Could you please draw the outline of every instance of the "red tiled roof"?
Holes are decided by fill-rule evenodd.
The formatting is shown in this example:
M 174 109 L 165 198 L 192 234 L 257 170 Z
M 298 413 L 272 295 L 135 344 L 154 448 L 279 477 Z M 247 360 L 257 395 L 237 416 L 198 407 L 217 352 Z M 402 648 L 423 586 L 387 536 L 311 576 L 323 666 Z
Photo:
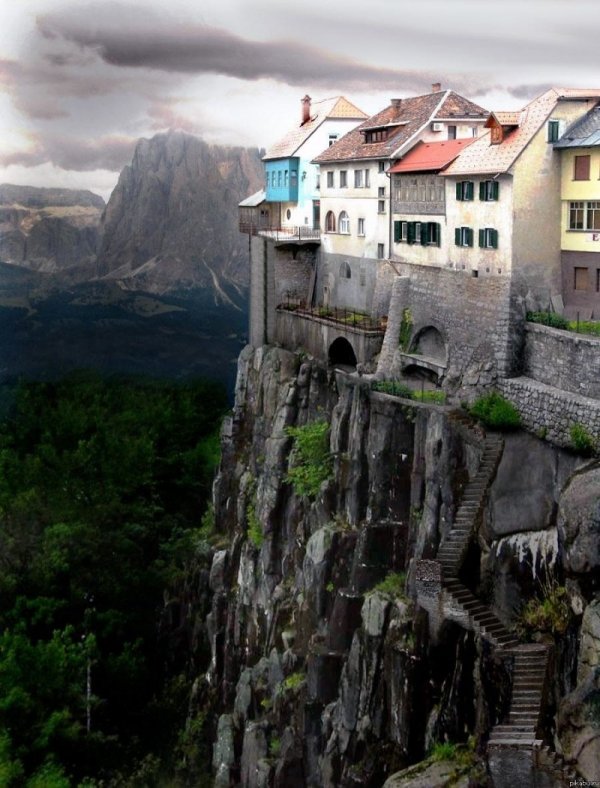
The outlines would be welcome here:
M 518 125 L 507 133 L 500 144 L 491 144 L 489 133 L 479 137 L 453 161 L 444 172 L 444 175 L 495 174 L 508 171 L 547 119 L 560 99 L 572 100 L 576 99 L 583 100 L 588 99 L 597 101 L 600 97 L 600 90 L 596 89 L 583 90 L 551 88 L 528 104 L 519 113 L 494 113 L 496 118 L 500 117 L 517 120 Z M 500 125 L 514 125 L 512 122 Z
M 441 91 L 394 102 L 340 139 L 313 160 L 321 164 L 329 162 L 381 158 L 390 158 L 405 144 L 411 140 L 426 124 L 439 117 L 448 119 L 452 117 L 483 119 L 487 117 L 488 111 L 452 91 Z M 387 140 L 373 143 L 365 143 L 365 129 L 389 127 L 389 135 Z
M 359 109 L 342 95 L 312 103 L 310 121 L 294 128 L 268 150 L 263 160 L 275 159 L 293 156 L 299 148 L 322 123 L 328 118 L 361 120 L 367 117 L 366 113 Z
M 421 142 L 411 149 L 399 162 L 389 169 L 390 173 L 405 172 L 439 171 L 444 168 L 458 156 L 461 150 L 472 143 L 474 138 L 425 143 Z
M 492 112 L 488 120 L 485 125 L 488 127 L 492 118 L 493 118 L 502 126 L 518 126 L 520 122 L 521 111 L 515 111 L 509 112 L 503 111 Z

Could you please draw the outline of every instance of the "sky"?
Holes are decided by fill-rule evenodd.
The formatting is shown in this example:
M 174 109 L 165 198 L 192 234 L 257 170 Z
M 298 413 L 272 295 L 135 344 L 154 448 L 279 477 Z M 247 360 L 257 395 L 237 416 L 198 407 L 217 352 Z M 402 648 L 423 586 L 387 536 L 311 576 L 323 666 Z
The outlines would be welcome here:
M 386 106 L 391 98 L 422 94 L 436 81 L 491 110 L 517 109 L 551 86 L 600 87 L 600 65 L 597 54 L 600 20 L 595 0 L 333 0 L 210 0 L 0 0 L 0 183 L 91 189 L 107 199 L 123 166 L 130 162 L 137 139 L 180 128 L 214 143 L 267 148 L 300 119 L 300 98 L 307 93 L 315 100 L 342 94 L 371 115 Z

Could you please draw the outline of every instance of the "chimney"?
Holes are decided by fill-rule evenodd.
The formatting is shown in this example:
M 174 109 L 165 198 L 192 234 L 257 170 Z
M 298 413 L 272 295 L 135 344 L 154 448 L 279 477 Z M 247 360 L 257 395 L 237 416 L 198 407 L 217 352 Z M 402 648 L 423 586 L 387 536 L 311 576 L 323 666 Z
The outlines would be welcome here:
M 402 100 L 401 98 L 393 98 L 392 97 L 391 102 L 392 107 L 396 108 L 400 107 Z
M 432 93 L 440 92 L 441 90 L 441 83 L 437 82 L 436 83 L 432 83 L 431 90 L 432 88 Z
M 301 125 L 303 125 L 309 121 L 310 119 L 311 102 L 311 98 L 307 93 L 302 100 L 301 98 L 302 108 Z

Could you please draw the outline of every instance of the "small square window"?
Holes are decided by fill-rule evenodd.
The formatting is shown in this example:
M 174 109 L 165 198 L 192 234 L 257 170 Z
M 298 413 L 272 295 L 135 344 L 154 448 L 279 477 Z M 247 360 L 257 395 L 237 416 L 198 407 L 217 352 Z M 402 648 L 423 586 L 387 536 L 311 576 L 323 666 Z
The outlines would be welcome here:
M 378 197 L 381 198 L 385 197 L 385 191 L 386 193 L 385 187 L 378 187 Z
M 331 146 L 337 141 L 338 137 L 338 135 L 336 134 L 329 134 L 329 136 L 328 145 Z
M 455 125 L 448 125 L 447 130 L 448 137 L 447 135 L 448 140 L 455 140 L 457 136 L 457 126 Z
M 384 160 L 380 160 L 379 162 L 378 160 L 378 171 L 379 173 L 383 173 L 385 170 L 385 166 L 386 162 Z
M 557 120 L 549 120 L 547 127 L 547 141 L 552 143 L 558 141 L 559 137 L 560 126 L 560 122 Z
M 386 204 L 385 200 L 378 200 L 378 213 L 381 214 L 385 214 L 386 212 Z

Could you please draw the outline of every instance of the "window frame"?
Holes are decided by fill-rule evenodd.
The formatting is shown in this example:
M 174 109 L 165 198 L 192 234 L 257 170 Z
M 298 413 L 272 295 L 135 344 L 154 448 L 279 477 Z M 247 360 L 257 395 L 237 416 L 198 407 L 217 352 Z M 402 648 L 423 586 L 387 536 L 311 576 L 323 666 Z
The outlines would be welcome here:
M 329 170 L 327 171 L 326 172 L 326 182 L 327 188 L 334 188 L 334 171 L 330 170 Z
M 474 200 L 474 181 L 465 180 L 463 181 L 458 181 L 456 184 L 456 197 L 457 201 L 466 201 L 470 202 Z
M 338 230 L 339 234 L 350 235 L 351 233 L 350 223 L 350 219 L 348 214 L 345 210 L 341 210 L 338 219 Z
M 362 169 L 354 169 L 354 188 L 364 188 L 363 177 L 364 177 Z
M 494 202 L 499 200 L 499 181 L 492 179 L 488 179 L 486 180 L 480 181 L 479 190 L 479 200 L 485 202 Z
M 340 170 L 339 173 L 339 188 L 347 188 L 347 175 L 348 171 L 346 170 Z
M 385 245 L 382 243 L 378 243 L 377 248 L 377 259 L 385 259 Z
M 366 236 L 365 235 L 365 221 L 364 217 L 359 217 L 357 220 L 357 236 L 362 237 Z
M 326 215 L 325 220 L 325 233 L 336 233 L 337 224 L 336 219 L 335 213 L 331 210 L 329 210 Z
M 455 245 L 464 248 L 473 248 L 473 228 L 466 226 L 460 226 L 455 228 Z
M 487 227 L 479 229 L 479 247 L 486 250 L 498 248 L 498 231 L 494 228 Z
M 547 125 L 547 142 L 552 143 L 557 142 L 560 137 L 560 121 L 557 119 L 549 119 Z

